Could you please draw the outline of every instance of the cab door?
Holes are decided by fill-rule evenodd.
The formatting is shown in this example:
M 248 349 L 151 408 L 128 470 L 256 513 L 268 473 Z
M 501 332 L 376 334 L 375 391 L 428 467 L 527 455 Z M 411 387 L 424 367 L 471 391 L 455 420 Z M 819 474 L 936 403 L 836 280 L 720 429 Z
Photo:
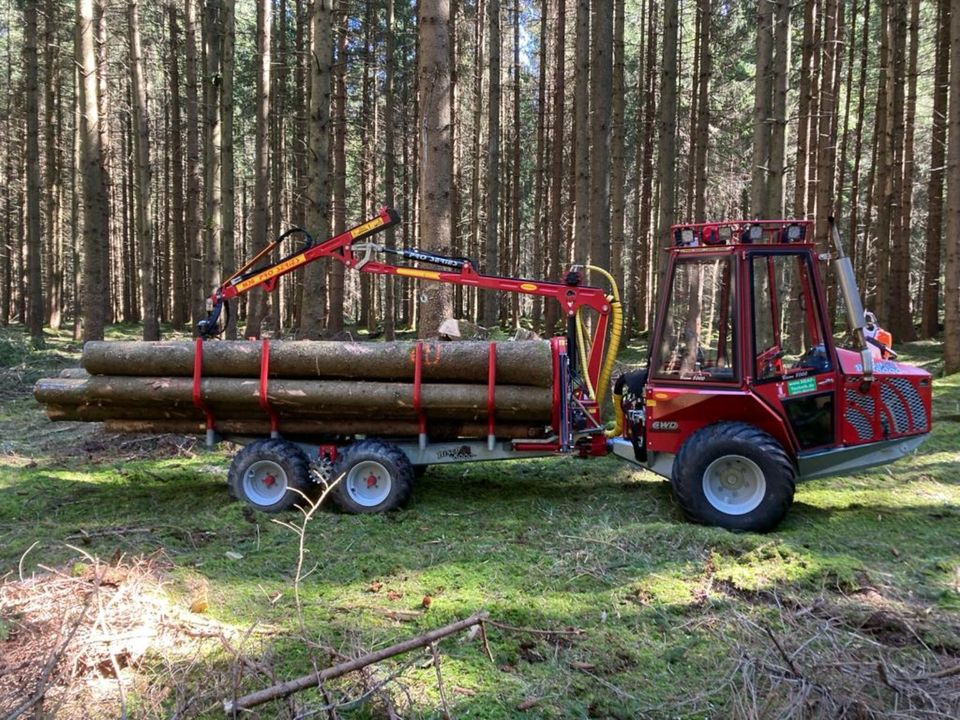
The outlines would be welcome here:
M 746 255 L 746 278 L 749 285 L 749 312 L 750 338 L 746 344 L 747 366 L 754 392 L 783 417 L 791 431 L 799 452 L 836 445 L 838 432 L 836 357 L 823 310 L 820 290 L 812 263 L 812 253 L 807 249 L 789 250 L 755 250 Z

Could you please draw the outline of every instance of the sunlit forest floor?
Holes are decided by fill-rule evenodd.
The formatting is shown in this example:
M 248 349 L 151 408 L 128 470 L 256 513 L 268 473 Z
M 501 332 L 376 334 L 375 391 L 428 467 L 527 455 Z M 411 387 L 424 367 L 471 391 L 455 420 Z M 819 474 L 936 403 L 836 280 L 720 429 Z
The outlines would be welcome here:
M 4 715 L 26 702 L 57 717 L 224 717 L 221 701 L 383 647 L 484 609 L 498 622 L 539 632 L 487 627 L 491 660 L 478 636 L 459 635 L 439 644 L 440 673 L 429 652 L 416 651 L 328 685 L 326 697 L 315 689 L 259 708 L 253 717 L 293 717 L 365 695 L 367 700 L 337 709 L 341 718 L 416 717 L 441 717 L 445 701 L 453 717 L 957 717 L 960 704 L 960 375 L 935 380 L 934 434 L 916 454 L 888 468 L 801 484 L 788 520 L 770 535 L 736 534 L 685 523 L 664 481 L 613 460 L 554 459 L 432 468 L 419 480 L 409 508 L 386 516 L 349 516 L 321 510 L 306 527 L 299 613 L 293 580 L 298 565 L 298 534 L 299 514 L 266 517 L 228 499 L 225 482 L 231 447 L 208 450 L 188 438 L 107 436 L 95 425 L 51 424 L 29 394 L 34 379 L 78 364 L 79 348 L 62 333 L 34 352 L 17 329 L 0 334 L 0 707 Z M 938 372 L 939 345 L 919 342 L 901 347 L 903 357 Z M 638 362 L 643 353 L 638 345 L 624 352 L 626 362 Z M 136 328 L 112 328 L 112 337 L 135 337 Z

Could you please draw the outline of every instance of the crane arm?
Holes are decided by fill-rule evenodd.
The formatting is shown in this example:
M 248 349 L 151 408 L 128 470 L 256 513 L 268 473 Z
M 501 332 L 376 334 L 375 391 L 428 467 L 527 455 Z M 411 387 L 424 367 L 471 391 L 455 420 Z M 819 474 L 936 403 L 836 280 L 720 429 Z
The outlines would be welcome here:
M 614 299 L 597 286 L 582 285 L 582 275 L 578 268 L 571 269 L 563 283 L 480 274 L 471 260 L 460 257 L 450 257 L 414 248 L 389 248 L 372 242 L 370 238 L 402 222 L 399 215 L 393 208 L 384 208 L 378 215 L 325 241 L 317 242 L 302 228 L 290 229 L 261 251 L 214 290 L 208 300 L 209 316 L 197 324 L 200 337 L 213 337 L 221 334 L 220 318 L 227 301 L 258 287 L 273 291 L 281 277 L 322 258 L 329 258 L 359 272 L 411 278 L 490 290 L 552 298 L 559 302 L 571 328 L 578 311 L 584 307 L 594 309 L 599 315 L 594 331 L 594 339 L 584 360 L 586 373 L 595 386 L 600 374 Z M 307 237 L 304 246 L 272 263 L 257 264 L 276 249 L 284 239 L 296 233 L 301 233 Z M 392 255 L 421 266 L 395 265 L 374 259 L 374 255 Z M 421 265 L 433 265 L 439 269 L 426 269 Z

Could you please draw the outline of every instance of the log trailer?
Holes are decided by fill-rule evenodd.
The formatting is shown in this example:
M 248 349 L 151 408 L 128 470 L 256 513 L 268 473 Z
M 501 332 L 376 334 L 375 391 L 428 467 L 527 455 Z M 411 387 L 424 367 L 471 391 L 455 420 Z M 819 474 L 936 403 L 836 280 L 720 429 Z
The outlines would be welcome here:
M 613 389 L 614 426 L 607 430 L 602 415 L 620 341 L 621 313 L 618 291 L 610 273 L 592 266 L 573 266 L 560 283 L 481 274 L 470 259 L 377 244 L 371 238 L 401 222 L 396 210 L 384 209 L 373 219 L 320 243 L 299 227 L 289 230 L 216 288 L 209 300 L 209 316 L 198 324 L 198 355 L 204 339 L 219 336 L 232 299 L 258 286 L 272 292 L 280 277 L 324 257 L 357 271 L 544 297 L 559 303 L 566 320 L 566 333 L 551 339 L 553 418 L 541 438 L 499 439 L 496 424 L 496 345 L 489 352 L 487 436 L 434 442 L 419 393 L 424 357 L 419 343 L 414 360 L 413 405 L 420 419 L 417 437 L 374 437 L 348 433 L 314 438 L 286 437 L 275 422 L 270 438 L 230 437 L 244 446 L 233 459 L 229 476 L 231 493 L 263 511 L 285 510 L 337 477 L 334 501 L 347 512 L 370 513 L 400 508 L 410 497 L 414 478 L 429 465 L 563 455 L 588 458 L 611 454 L 669 479 L 675 499 L 690 520 L 737 530 L 766 532 L 777 525 L 791 506 L 797 481 L 889 463 L 918 448 L 931 430 L 931 375 L 895 359 L 892 349 L 870 332 L 851 266 L 832 220 L 833 260 L 854 349 L 836 347 L 818 266 L 830 257 L 817 254 L 809 220 L 737 221 L 673 225 L 646 368 L 620 375 Z M 306 244 L 275 262 L 265 261 L 287 236 L 302 232 Z M 583 310 L 595 312 L 591 340 L 585 337 Z M 589 274 L 603 276 L 610 289 L 584 283 Z M 216 419 L 208 415 L 208 441 L 215 435 Z M 385 255 L 397 257 L 397 265 L 376 259 Z

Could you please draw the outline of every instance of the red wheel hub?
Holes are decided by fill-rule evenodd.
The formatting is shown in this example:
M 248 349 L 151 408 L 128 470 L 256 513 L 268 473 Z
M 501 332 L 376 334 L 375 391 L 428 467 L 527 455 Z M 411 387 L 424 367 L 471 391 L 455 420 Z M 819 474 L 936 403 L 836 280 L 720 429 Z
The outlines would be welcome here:
M 273 475 L 269 474 L 264 478 L 264 485 L 270 487 L 274 485 L 276 481 L 276 479 Z
M 378 478 L 371 473 L 366 480 L 367 486 L 369 488 L 376 486 L 378 482 Z

